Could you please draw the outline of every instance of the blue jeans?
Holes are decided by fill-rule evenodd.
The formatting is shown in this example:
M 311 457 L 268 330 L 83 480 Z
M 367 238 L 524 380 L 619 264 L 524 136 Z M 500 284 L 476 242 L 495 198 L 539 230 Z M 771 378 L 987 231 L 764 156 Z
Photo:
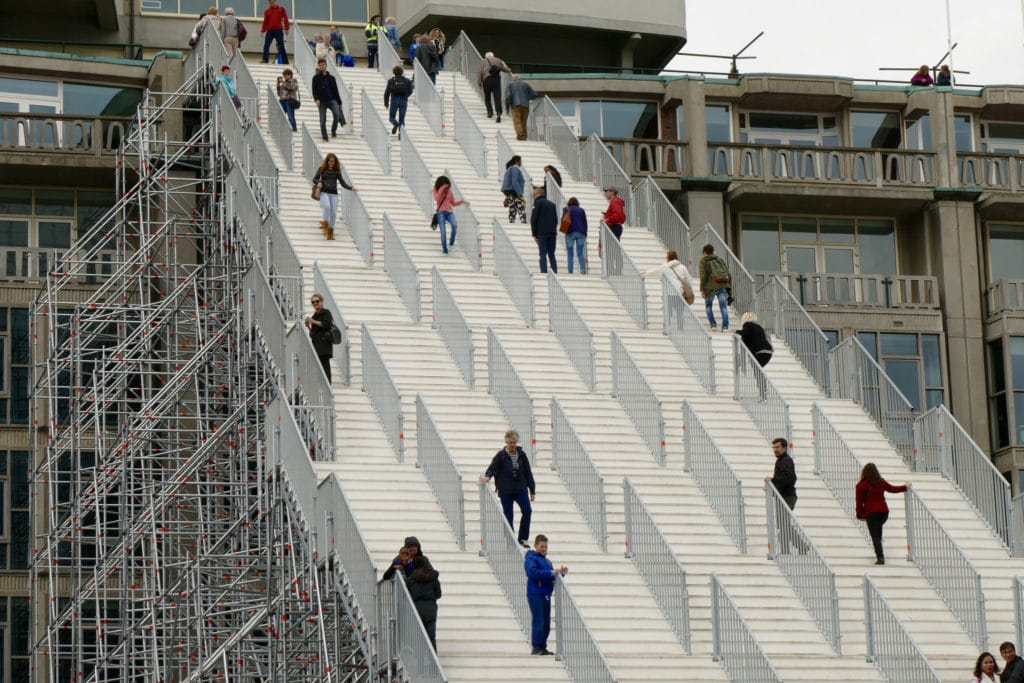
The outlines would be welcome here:
M 294 110 L 289 99 L 281 99 L 279 101 L 283 111 L 286 113 L 292 130 L 296 132 L 297 128 L 295 117 Z
M 397 125 L 404 128 L 405 117 L 408 105 L 408 96 L 398 96 L 392 95 L 389 108 L 389 120 L 392 125 Z
M 289 64 L 285 46 L 284 33 L 283 29 L 267 30 L 265 36 L 265 41 L 262 56 L 262 60 L 265 64 L 269 59 L 269 50 L 272 41 L 276 40 L 277 44 L 277 51 L 281 58 L 281 64 Z
M 532 618 L 531 631 L 531 644 L 533 649 L 547 649 L 547 642 L 550 631 L 551 605 L 551 596 L 539 595 L 527 595 Z
M 586 242 L 587 236 L 579 232 L 571 232 L 564 235 L 567 252 L 568 264 L 568 273 L 573 274 L 574 254 L 574 248 L 578 260 L 581 273 L 586 273 L 587 269 L 586 256 Z
M 716 323 L 713 311 L 713 302 L 717 297 L 722 317 L 722 329 L 727 330 L 729 326 L 729 320 L 727 306 L 727 288 L 721 288 L 712 292 L 705 300 L 707 317 L 711 326 L 715 327 Z
M 443 252 L 447 255 L 449 246 L 453 246 L 455 242 L 457 229 L 457 223 L 453 212 L 447 211 L 437 212 L 438 224 Z M 446 240 L 446 224 L 451 224 L 451 233 L 450 242 Z
M 518 504 L 521 514 L 518 541 L 528 541 L 530 530 L 530 524 L 532 516 L 532 508 L 528 489 L 515 494 L 505 495 L 500 495 L 501 502 L 504 515 L 510 527 L 514 530 L 513 519 L 513 503 Z
M 555 251 L 556 251 L 558 233 L 546 235 L 540 235 L 538 238 L 539 260 L 541 273 L 548 273 L 548 261 L 553 272 L 557 273 L 557 264 Z
M 323 212 L 323 216 L 322 220 L 328 222 L 330 227 L 334 229 L 339 200 L 339 195 L 334 193 L 321 192 L 320 201 Z

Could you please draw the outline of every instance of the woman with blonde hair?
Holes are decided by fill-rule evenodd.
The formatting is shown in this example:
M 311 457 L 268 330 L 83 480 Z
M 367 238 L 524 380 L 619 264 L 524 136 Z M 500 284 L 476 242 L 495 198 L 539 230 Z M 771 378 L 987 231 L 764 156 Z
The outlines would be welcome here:
M 885 498 L 885 493 L 901 493 L 907 491 L 912 485 L 909 481 L 900 487 L 892 485 L 882 478 L 874 462 L 863 465 L 860 480 L 856 486 L 856 519 L 866 521 L 876 556 L 876 565 L 885 565 L 882 538 L 882 531 L 889 515 L 889 510 Z
M 429 38 L 437 51 L 439 64 L 439 70 L 444 70 L 445 40 L 446 36 L 439 27 L 434 27 L 429 33 Z
M 207 12 L 194 26 L 192 34 L 192 39 L 197 40 L 202 33 L 208 26 L 212 26 L 215 31 L 219 32 L 221 28 L 221 19 L 219 15 L 219 9 L 215 6 L 210 6 Z
M 323 212 L 321 228 L 327 240 L 334 240 L 334 229 L 339 200 L 338 195 L 338 184 L 346 189 L 355 192 L 359 192 L 355 187 L 347 183 L 344 178 L 338 158 L 334 153 L 328 153 L 325 157 L 313 180 L 314 193 L 319 192 L 319 199 Z
M 773 356 L 773 348 L 764 329 L 757 321 L 756 313 L 746 311 L 741 317 L 741 328 L 736 331 L 744 344 L 750 351 L 761 367 L 766 366 Z

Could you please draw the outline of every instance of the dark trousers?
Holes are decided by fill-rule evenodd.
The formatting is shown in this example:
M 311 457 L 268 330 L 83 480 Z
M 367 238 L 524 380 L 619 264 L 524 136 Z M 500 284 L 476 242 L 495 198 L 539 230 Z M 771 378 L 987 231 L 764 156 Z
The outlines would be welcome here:
M 284 35 L 283 29 L 267 30 L 265 36 L 265 41 L 261 60 L 265 63 L 269 61 L 269 51 L 271 43 L 276 40 L 277 44 L 277 50 L 283 64 L 289 64 L 285 46 Z
M 435 652 L 437 652 L 436 637 L 436 619 L 428 621 L 421 620 L 432 647 Z
M 378 45 L 376 42 L 371 44 L 369 42 L 367 45 L 368 61 L 368 68 L 374 68 L 376 64 L 378 55 Z
M 807 554 L 807 548 L 804 543 L 798 538 L 796 528 L 788 522 L 790 518 L 787 516 L 782 519 L 777 520 L 779 525 L 779 546 L 778 550 L 779 554 L 790 554 L 794 553 L 801 554 Z M 797 496 L 788 496 L 783 499 L 790 510 L 794 510 L 797 500 Z
M 405 122 L 405 118 L 408 105 L 408 96 L 398 96 L 392 95 L 390 99 L 389 112 L 389 120 L 392 125 L 397 125 L 404 128 Z
M 551 609 L 551 597 L 543 595 L 527 595 L 532 618 L 531 631 L 531 644 L 533 649 L 547 649 L 547 642 L 550 631 Z
M 767 384 L 764 373 L 759 373 L 757 376 L 759 393 L 761 401 L 766 400 Z M 772 352 L 755 353 L 755 359 L 762 368 L 772 359 Z
M 877 560 L 884 560 L 884 551 L 882 542 L 883 532 L 883 527 L 889 516 L 889 511 L 884 512 L 867 513 L 866 521 L 876 556 Z
M 556 257 L 557 233 L 553 233 L 549 235 L 539 235 L 538 242 L 540 270 L 543 274 L 548 272 L 548 263 L 550 263 L 551 271 L 558 273 Z
M 622 274 L 623 261 L 621 254 L 621 247 L 618 249 L 612 247 L 606 257 L 607 265 L 607 274 L 617 276 Z M 622 224 L 609 224 L 608 227 L 616 241 L 620 242 L 623 229 Z
M 518 541 L 527 541 L 529 537 L 532 514 L 532 508 L 529 493 L 526 489 L 516 494 L 504 495 L 500 495 L 501 502 L 504 515 L 510 527 L 514 530 L 513 517 L 513 503 L 518 504 L 520 511 L 520 524 L 518 536 Z
M 330 385 L 332 379 L 331 368 L 331 364 L 332 356 L 326 356 L 322 355 L 318 356 L 324 371 Z
M 287 117 L 292 130 L 296 132 L 297 128 L 295 117 L 294 109 L 289 99 L 281 99 L 279 102 Z
M 488 77 L 483 80 L 483 95 L 489 119 L 495 112 L 500 121 L 502 110 L 502 105 L 501 82 L 500 77 Z
M 332 135 L 336 134 L 339 125 L 343 127 L 346 123 L 344 116 L 339 103 L 333 100 L 329 102 L 325 100 L 320 100 L 319 109 L 319 116 L 321 133 L 324 140 L 328 139 L 326 124 L 326 115 L 328 110 L 330 110 L 333 118 L 332 125 Z

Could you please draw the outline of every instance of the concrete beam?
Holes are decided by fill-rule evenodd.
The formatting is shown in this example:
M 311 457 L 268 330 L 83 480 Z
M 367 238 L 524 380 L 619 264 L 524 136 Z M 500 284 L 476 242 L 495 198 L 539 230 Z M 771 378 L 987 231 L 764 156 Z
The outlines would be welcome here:
M 102 30 L 111 31 L 117 31 L 119 27 L 117 5 L 116 0 L 94 0 L 98 27 Z

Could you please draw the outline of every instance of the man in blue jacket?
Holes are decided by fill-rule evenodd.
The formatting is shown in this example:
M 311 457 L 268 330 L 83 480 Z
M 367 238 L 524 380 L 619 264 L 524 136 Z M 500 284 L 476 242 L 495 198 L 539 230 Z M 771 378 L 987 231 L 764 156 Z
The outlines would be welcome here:
M 518 446 L 519 435 L 517 431 L 510 429 L 505 434 L 506 446 L 495 455 L 480 482 L 485 484 L 495 477 L 497 491 L 503 507 L 503 511 L 510 528 L 515 529 L 513 522 L 513 502 L 519 505 L 521 515 L 518 539 L 521 546 L 529 548 L 528 542 L 532 512 L 531 501 L 535 500 L 535 483 L 529 461 L 524 450 Z
M 547 558 L 548 538 L 540 533 L 535 539 L 534 548 L 526 553 L 524 561 L 524 569 L 527 576 L 527 595 L 532 617 L 531 639 L 532 655 L 554 655 L 546 648 L 550 630 L 551 602 L 556 575 L 566 576 L 568 569 L 565 565 L 556 570 Z
M 548 262 L 553 272 L 557 273 L 556 251 L 559 222 L 557 208 L 553 202 L 547 199 L 543 188 L 537 187 L 533 189 L 534 203 L 531 215 L 531 225 L 532 233 L 539 250 L 540 273 L 548 273 Z

